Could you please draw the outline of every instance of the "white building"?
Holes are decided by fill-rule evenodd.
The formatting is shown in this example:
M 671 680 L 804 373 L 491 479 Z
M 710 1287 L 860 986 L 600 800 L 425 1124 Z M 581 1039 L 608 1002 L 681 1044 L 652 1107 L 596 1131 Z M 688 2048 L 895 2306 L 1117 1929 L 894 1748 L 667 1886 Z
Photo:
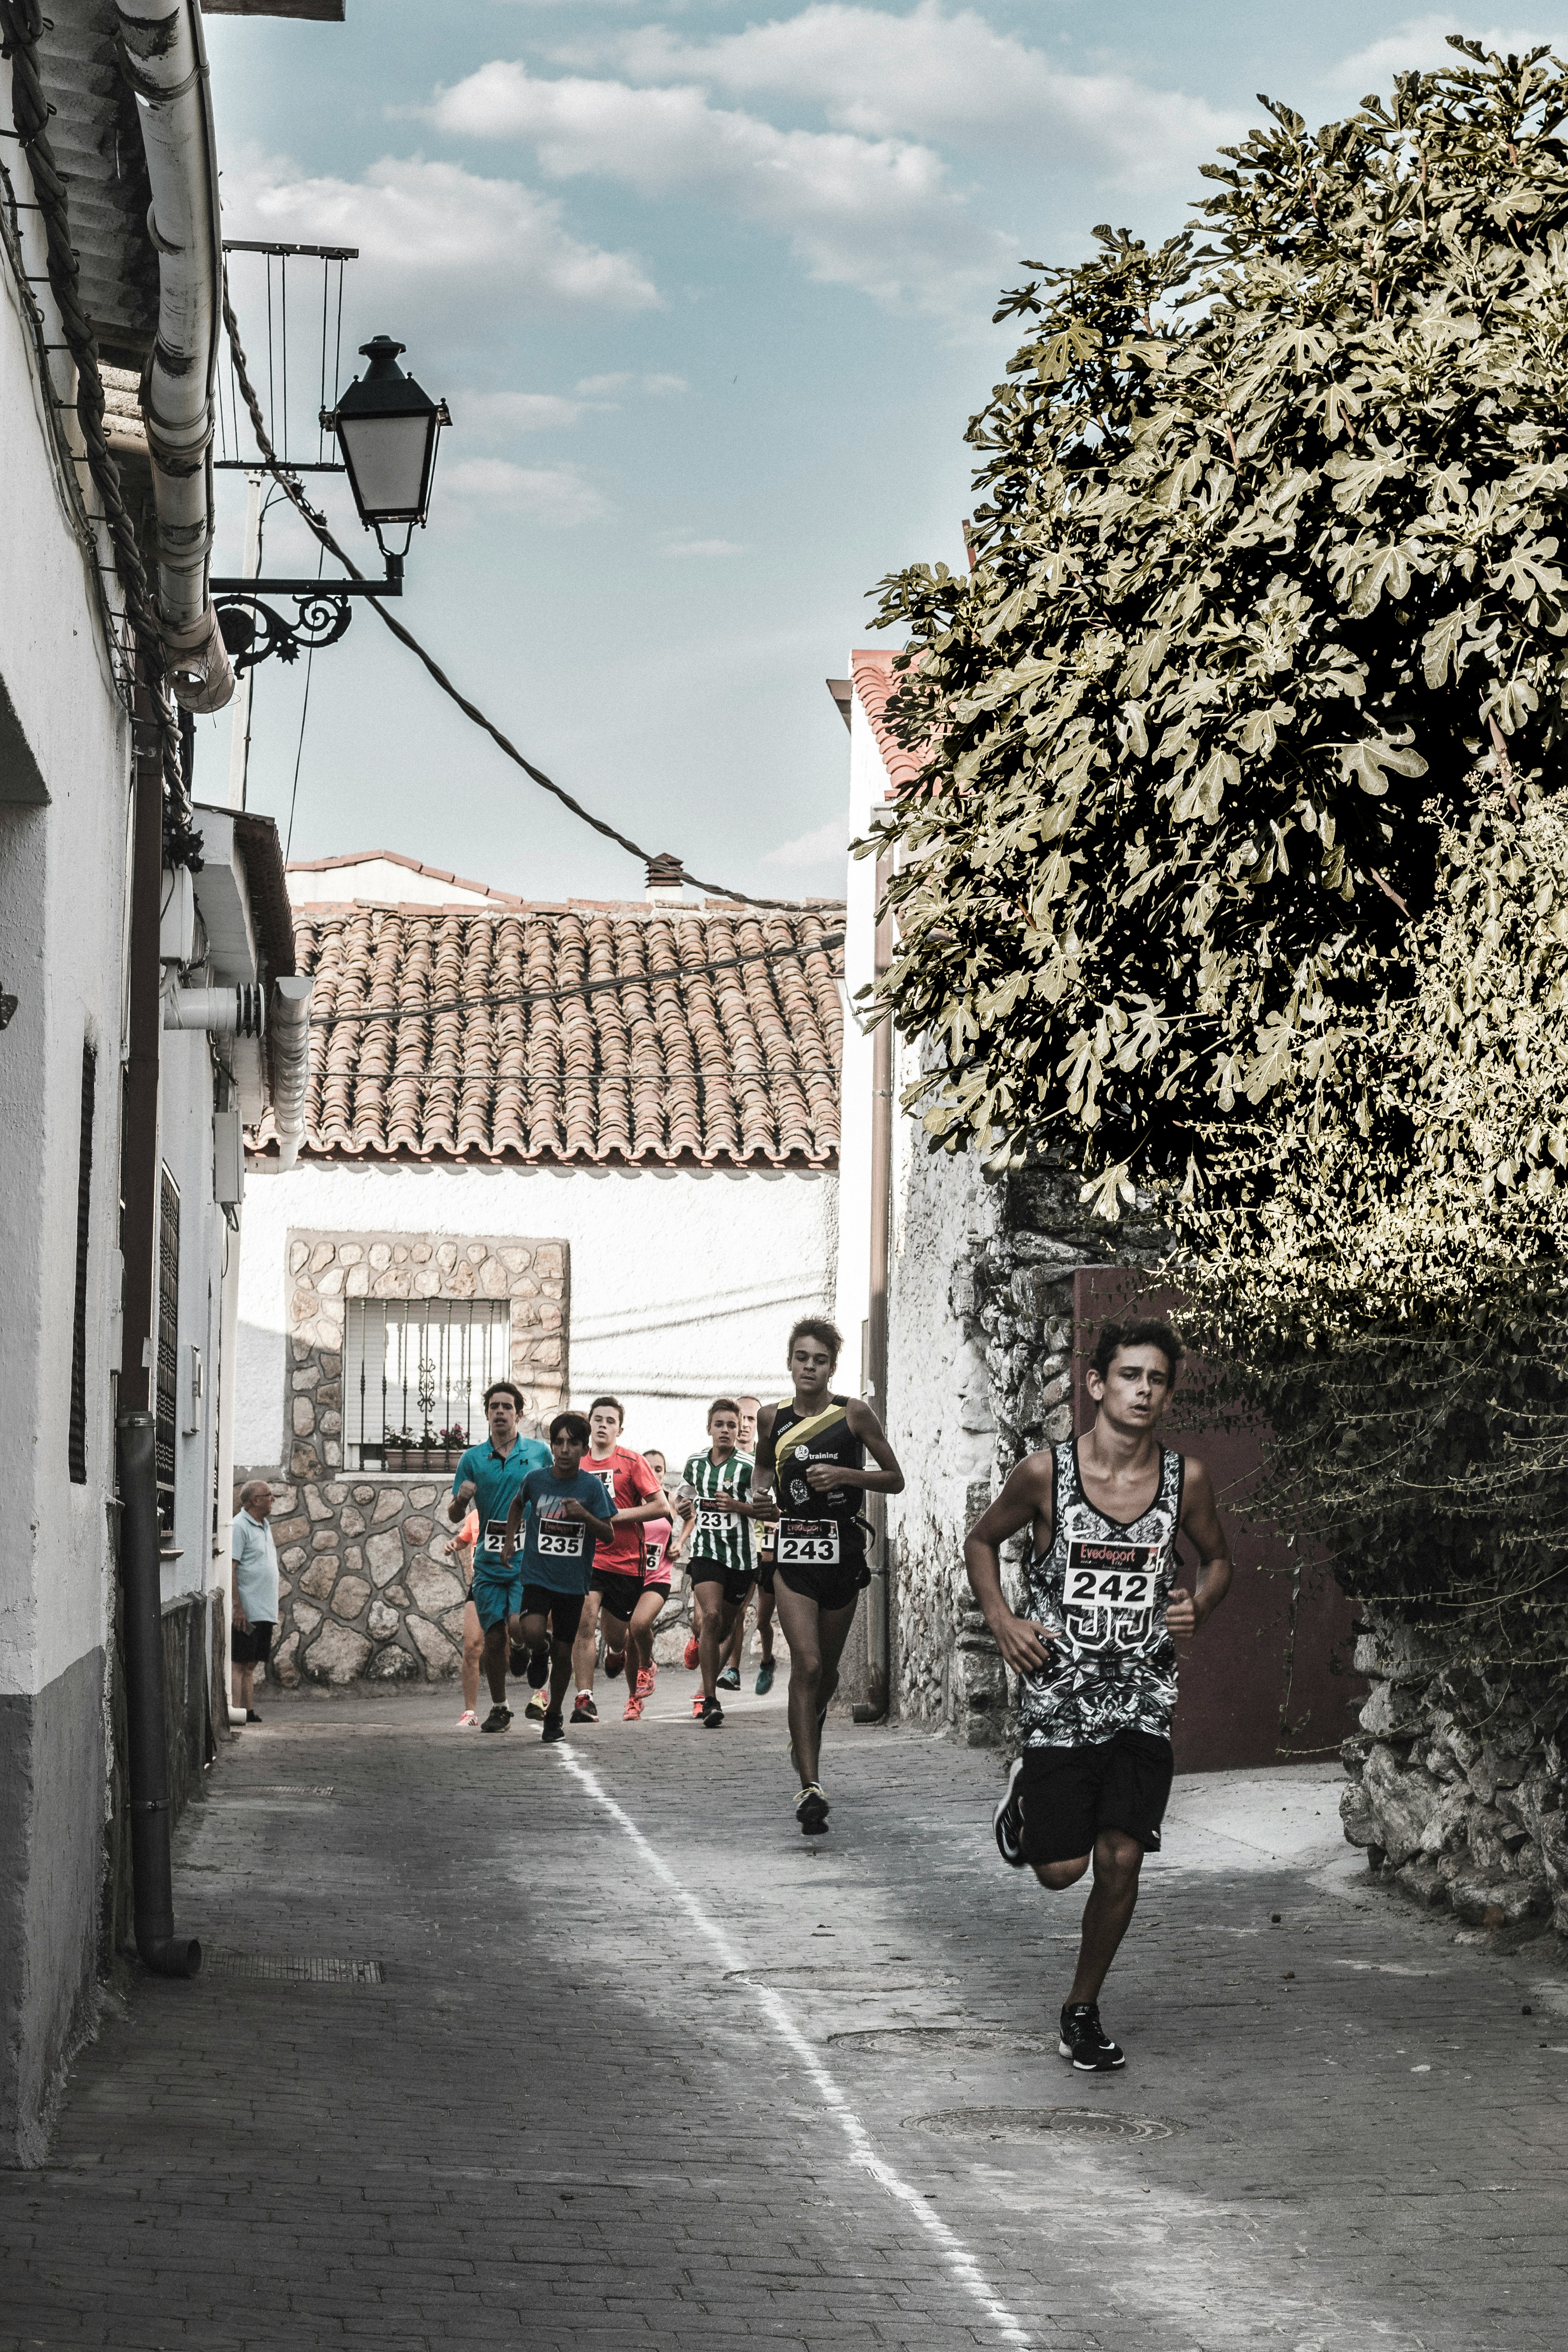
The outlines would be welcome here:
M 285 1483 L 275 1520 L 289 1587 L 278 1662 L 283 1676 L 395 1678 L 455 1671 L 460 1601 L 432 1511 L 460 1443 L 426 1444 L 446 1431 L 481 1432 L 483 1386 L 503 1374 L 520 1381 L 531 1423 L 606 1391 L 623 1400 L 628 1442 L 679 1458 L 703 1442 L 706 1406 L 716 1394 L 777 1391 L 790 1321 L 831 1306 L 836 1286 L 841 910 L 832 904 L 767 914 L 654 887 L 646 903 L 532 905 L 381 851 L 290 870 L 300 963 L 315 980 L 312 1071 L 301 1163 L 286 1185 L 270 1181 L 267 1151 L 253 1162 L 241 1274 L 237 1464 Z
M 189 1963 L 168 1915 L 168 1829 L 226 1714 L 212 1528 L 228 1508 L 213 1405 L 224 1384 L 223 1306 L 242 1110 L 260 1118 L 275 1097 L 285 1127 L 302 1078 L 300 993 L 274 984 L 293 967 L 281 866 L 271 828 L 190 808 L 190 712 L 220 708 L 233 688 L 208 591 L 211 395 L 220 328 L 217 166 L 198 10 L 180 0 L 55 0 L 35 42 L 23 27 L 0 68 L 0 117 L 26 133 L 0 151 L 0 1181 L 5 1223 L 0 1279 L 7 1410 L 0 1425 L 0 2165 L 40 2160 L 55 2086 L 91 2017 L 97 1972 L 131 1933 L 147 1964 L 178 1972 Z M 189 1024 L 203 986 L 199 1027 L 165 1036 L 166 1003 Z M 54 282 L 40 201 L 55 209 Z

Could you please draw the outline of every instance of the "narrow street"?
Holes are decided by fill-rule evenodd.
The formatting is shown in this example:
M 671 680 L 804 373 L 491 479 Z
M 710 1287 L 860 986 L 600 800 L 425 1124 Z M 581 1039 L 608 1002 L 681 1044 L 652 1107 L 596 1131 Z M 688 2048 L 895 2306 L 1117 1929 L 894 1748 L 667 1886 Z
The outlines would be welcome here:
M 289 2347 L 685 2348 L 754 2338 L 810 2351 L 999 2346 L 1189 2352 L 1276 2344 L 1290 2352 L 1544 2352 L 1562 2344 L 1568 1974 L 1552 1941 L 1501 1958 L 1372 1889 L 1339 1833 L 1334 1767 L 1182 1780 L 1105 2017 L 1131 2056 L 1119 2076 L 1075 2076 L 1054 2053 L 1079 1896 L 1049 1898 L 995 1857 L 991 1759 L 911 1733 L 832 1725 L 825 1759 L 834 1829 L 815 1849 L 793 1827 L 782 1698 L 739 1697 L 722 1735 L 689 1723 L 689 1677 L 667 1670 L 644 1726 L 610 1721 L 549 1751 L 520 1719 L 504 1738 L 457 1733 L 455 1696 L 266 1698 L 266 1722 L 224 1753 L 178 1838 L 176 1916 L 210 1956 L 195 1984 L 126 1976 L 73 2073 L 46 2171 L 4 2175 L 0 2342 L 11 2347 Z

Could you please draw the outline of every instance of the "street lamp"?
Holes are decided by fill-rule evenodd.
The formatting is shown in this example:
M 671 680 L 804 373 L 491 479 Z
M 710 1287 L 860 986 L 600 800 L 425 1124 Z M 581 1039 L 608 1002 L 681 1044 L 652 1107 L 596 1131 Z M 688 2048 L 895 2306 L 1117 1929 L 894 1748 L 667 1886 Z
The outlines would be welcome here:
M 337 434 L 362 523 L 374 533 L 385 559 L 388 580 L 399 578 L 413 529 L 425 524 L 440 429 L 451 421 L 445 402 L 434 402 L 416 381 L 398 368 L 397 358 L 406 348 L 388 336 L 379 334 L 359 349 L 370 364 L 340 397 L 335 412 L 322 411 L 322 423 Z M 402 549 L 389 550 L 382 534 L 384 527 L 405 527 Z
M 395 363 L 405 346 L 380 334 L 360 349 L 370 365 L 341 395 L 335 411 L 321 410 L 321 424 L 336 434 L 360 520 L 374 534 L 384 560 L 385 580 L 276 580 L 214 577 L 209 583 L 222 634 L 236 672 L 244 672 L 272 654 L 291 664 L 302 650 L 317 650 L 338 641 L 348 627 L 355 596 L 393 597 L 403 593 L 404 562 L 414 528 L 425 525 L 440 429 L 452 422 L 445 401 L 436 402 Z M 266 598 L 287 597 L 296 609 L 288 619 Z M 382 532 L 402 527 L 402 546 L 389 549 Z

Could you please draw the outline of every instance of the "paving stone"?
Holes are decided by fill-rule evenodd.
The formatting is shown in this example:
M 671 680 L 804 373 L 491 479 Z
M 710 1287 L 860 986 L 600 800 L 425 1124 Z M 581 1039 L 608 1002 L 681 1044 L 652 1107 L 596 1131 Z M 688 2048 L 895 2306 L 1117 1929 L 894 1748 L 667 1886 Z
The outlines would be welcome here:
M 46 2171 L 0 2176 L 0 2352 L 373 2345 L 381 2352 L 731 2350 L 746 2339 L 811 2352 L 943 2352 L 1015 2343 L 955 2269 L 954 2243 L 1037 2352 L 1555 2352 L 1562 2337 L 1568 1980 L 1551 1942 L 1503 1956 L 1368 1884 L 1339 1836 L 1336 1785 L 1316 1769 L 1184 1780 L 1104 2011 L 1131 2059 L 1117 2076 L 1076 2077 L 1051 2054 L 1051 2023 L 1070 1971 L 1081 1893 L 1052 1897 L 998 1862 L 989 1827 L 997 1783 L 988 1758 L 917 1735 L 830 1722 L 824 1760 L 834 1828 L 809 1845 L 792 1824 L 782 1697 L 738 1697 L 720 1735 L 689 1722 L 690 1677 L 667 1668 L 644 1723 L 606 1722 L 547 1749 L 521 1718 L 500 1738 L 457 1730 L 452 1690 L 267 1696 L 266 1721 L 222 1753 L 177 1839 L 177 1923 L 227 1951 L 382 1961 L 381 1983 L 279 1982 L 210 1973 L 186 1984 L 126 1972 L 68 2084 Z M 1055 2108 L 1168 2123 L 1168 2138 L 940 2138 L 914 2126 L 938 2112 Z M 679 1885 L 663 1877 L 605 1801 L 623 1809 Z M 891 2168 L 908 2197 L 891 2195 L 866 2159 Z

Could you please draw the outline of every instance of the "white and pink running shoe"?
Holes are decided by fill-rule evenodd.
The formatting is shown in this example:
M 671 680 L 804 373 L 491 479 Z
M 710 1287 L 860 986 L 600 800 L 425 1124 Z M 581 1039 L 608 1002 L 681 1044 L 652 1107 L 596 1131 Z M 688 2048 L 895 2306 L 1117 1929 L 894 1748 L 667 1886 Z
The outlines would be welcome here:
M 478 1719 L 475 1709 L 465 1709 L 458 1719 L 458 1728 L 477 1728 Z

